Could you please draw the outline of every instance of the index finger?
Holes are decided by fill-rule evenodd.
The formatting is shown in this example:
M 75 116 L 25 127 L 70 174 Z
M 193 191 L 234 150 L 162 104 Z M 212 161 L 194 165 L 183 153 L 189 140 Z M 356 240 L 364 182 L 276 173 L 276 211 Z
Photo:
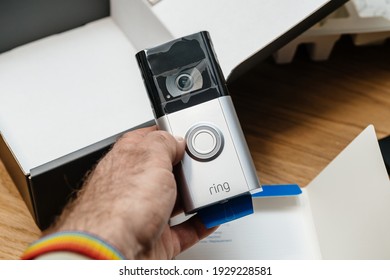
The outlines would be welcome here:
M 148 148 L 154 152 L 154 156 L 164 156 L 166 151 L 170 161 L 170 165 L 175 165 L 183 158 L 185 149 L 185 142 L 183 138 L 176 138 L 167 132 L 160 130 L 156 130 L 158 131 L 153 131 L 146 135 L 142 144 L 146 145 Z

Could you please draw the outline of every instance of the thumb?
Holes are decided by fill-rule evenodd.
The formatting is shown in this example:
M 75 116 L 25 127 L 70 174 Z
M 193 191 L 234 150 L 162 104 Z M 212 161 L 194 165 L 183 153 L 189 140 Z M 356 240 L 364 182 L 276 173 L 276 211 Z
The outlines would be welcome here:
M 185 151 L 186 143 L 184 138 L 179 136 L 175 136 L 176 142 L 177 142 L 176 147 L 176 156 L 173 162 L 173 165 L 175 165 L 181 161 L 184 155 Z

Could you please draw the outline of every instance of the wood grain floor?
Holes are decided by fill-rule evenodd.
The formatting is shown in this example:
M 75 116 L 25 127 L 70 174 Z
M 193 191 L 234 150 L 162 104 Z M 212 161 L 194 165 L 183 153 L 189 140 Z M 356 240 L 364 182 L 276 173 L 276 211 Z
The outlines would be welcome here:
M 354 47 L 348 38 L 343 38 L 337 45 L 330 59 L 325 62 L 311 62 L 301 49 L 293 63 L 286 65 L 275 65 L 271 58 L 260 64 L 240 79 L 229 85 L 230 90 L 262 184 L 295 182 L 304 187 L 355 137 L 369 124 L 374 124 L 379 138 L 390 135 L 390 42 L 380 46 Z M 37 238 L 40 233 L 2 163 L 0 161 L 0 259 L 17 259 L 28 244 Z
M 330 59 L 325 62 L 312 62 L 302 49 L 292 64 L 284 65 L 275 65 L 271 59 L 259 65 L 249 73 L 233 83 L 230 87 L 234 102 L 257 168 L 262 184 L 295 182 L 302 186 L 306 185 L 356 136 L 369 124 L 374 124 L 379 138 L 390 134 L 390 42 L 382 46 L 354 47 L 347 36 L 336 47 Z

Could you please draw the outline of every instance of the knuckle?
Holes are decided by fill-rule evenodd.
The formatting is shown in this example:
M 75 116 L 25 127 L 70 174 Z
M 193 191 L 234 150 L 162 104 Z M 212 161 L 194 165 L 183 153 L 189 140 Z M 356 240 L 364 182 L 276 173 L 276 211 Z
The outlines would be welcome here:
M 154 145 L 155 147 L 161 151 L 167 151 L 171 154 L 175 150 L 176 144 L 174 139 L 168 132 L 162 131 L 155 131 L 157 132 L 149 133 L 150 137 L 149 139 L 151 143 L 147 143 L 152 146 Z
M 151 135 L 157 138 L 158 141 L 159 139 L 159 142 L 164 144 L 168 146 L 172 145 L 173 141 L 172 142 L 172 137 L 168 132 L 159 130 L 161 131 L 156 131 L 150 134 Z

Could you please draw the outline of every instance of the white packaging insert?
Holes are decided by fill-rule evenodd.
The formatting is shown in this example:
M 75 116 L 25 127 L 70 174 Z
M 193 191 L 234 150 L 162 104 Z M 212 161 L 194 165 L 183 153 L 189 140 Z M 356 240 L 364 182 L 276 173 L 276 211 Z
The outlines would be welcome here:
M 2 134 L 10 146 L 26 175 L 33 168 L 138 125 L 153 118 L 149 104 L 134 56 L 135 50 L 110 17 L 67 32 L 46 38 L 15 49 L 0 55 L 0 126 Z

